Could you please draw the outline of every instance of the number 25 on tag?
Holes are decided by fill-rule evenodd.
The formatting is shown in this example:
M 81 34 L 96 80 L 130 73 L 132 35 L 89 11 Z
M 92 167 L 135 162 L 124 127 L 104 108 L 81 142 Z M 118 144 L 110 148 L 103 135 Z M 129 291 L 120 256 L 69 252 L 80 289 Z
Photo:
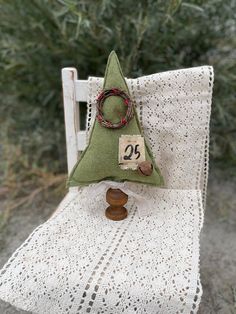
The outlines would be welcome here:
M 119 165 L 120 165 L 122 169 L 133 169 L 133 170 L 137 169 L 139 163 L 143 161 L 145 161 L 145 155 L 144 138 L 140 135 L 122 135 L 119 139 Z

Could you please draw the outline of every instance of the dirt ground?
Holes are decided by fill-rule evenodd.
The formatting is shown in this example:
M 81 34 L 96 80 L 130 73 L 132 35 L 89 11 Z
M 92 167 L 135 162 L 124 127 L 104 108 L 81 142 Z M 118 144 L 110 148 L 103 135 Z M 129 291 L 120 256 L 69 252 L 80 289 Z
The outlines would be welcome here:
M 210 173 L 208 189 L 208 196 L 204 227 L 201 236 L 201 280 L 203 288 L 203 295 L 201 305 L 199 310 L 199 314 L 236 314 L 236 177 L 233 177 L 233 170 L 229 170 L 225 171 L 214 168 Z M 52 195 L 43 199 L 40 203 L 36 202 L 31 208 L 22 208 L 14 211 L 11 216 L 7 225 L 0 234 L 0 267 L 4 264 L 13 252 L 26 238 L 33 229 L 48 218 L 61 199 Z M 18 310 L 8 304 L 0 301 L 0 314 L 17 314 L 30 313 Z

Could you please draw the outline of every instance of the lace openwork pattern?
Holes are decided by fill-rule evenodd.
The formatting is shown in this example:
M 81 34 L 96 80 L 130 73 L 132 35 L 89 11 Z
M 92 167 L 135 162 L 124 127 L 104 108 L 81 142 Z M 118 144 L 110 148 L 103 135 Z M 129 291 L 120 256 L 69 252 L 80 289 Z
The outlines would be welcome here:
M 147 197 L 153 202 L 152 211 L 145 216 L 138 215 L 135 199 L 131 197 L 127 204 L 129 214 L 127 219 L 117 222 L 106 219 L 103 211 L 107 206 L 104 195 L 100 195 L 95 199 L 88 199 L 93 191 L 93 185 L 70 191 L 62 202 L 54 215 L 47 221 L 38 227 L 12 256 L 0 272 L 0 298 L 18 307 L 34 313 L 65 314 L 85 313 L 104 314 L 118 314 L 122 313 L 145 314 L 168 313 L 172 314 L 187 313 L 196 314 L 202 293 L 199 275 L 199 235 L 203 222 L 203 197 L 206 189 L 208 160 L 208 141 L 210 106 L 213 75 L 210 66 L 194 68 L 157 74 L 127 81 L 147 138 L 166 181 L 166 189 L 161 189 L 137 184 L 136 192 Z M 94 105 L 96 96 L 102 85 L 102 78 L 89 78 L 89 89 L 87 130 L 90 130 L 95 114 Z

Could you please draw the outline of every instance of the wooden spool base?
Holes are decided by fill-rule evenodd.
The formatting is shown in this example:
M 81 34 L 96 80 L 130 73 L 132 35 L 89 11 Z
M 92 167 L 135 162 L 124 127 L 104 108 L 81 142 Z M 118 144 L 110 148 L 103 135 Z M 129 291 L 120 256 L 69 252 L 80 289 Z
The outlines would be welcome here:
M 123 206 L 127 203 L 128 199 L 128 195 L 119 189 L 114 189 L 110 188 L 107 190 L 106 197 L 106 201 L 111 205 L 106 209 L 105 214 L 108 219 L 110 219 L 116 221 L 122 220 L 126 218 L 128 214 L 127 209 Z

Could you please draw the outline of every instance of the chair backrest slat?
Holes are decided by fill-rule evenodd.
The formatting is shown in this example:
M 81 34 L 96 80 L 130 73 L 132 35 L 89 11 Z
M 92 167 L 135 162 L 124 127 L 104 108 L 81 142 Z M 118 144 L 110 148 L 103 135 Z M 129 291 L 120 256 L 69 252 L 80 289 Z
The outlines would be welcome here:
M 79 102 L 87 102 L 88 90 L 88 80 L 75 80 L 75 89 L 76 101 Z
M 80 152 L 84 150 L 86 146 L 86 132 L 81 130 L 80 125 L 80 117 L 79 102 L 87 102 L 88 85 L 88 81 L 84 80 L 78 80 L 77 70 L 74 68 L 63 68 L 62 71 L 63 100 L 64 104 L 65 127 L 66 135 L 67 159 L 68 173 L 70 173 L 73 168 L 79 157 Z

